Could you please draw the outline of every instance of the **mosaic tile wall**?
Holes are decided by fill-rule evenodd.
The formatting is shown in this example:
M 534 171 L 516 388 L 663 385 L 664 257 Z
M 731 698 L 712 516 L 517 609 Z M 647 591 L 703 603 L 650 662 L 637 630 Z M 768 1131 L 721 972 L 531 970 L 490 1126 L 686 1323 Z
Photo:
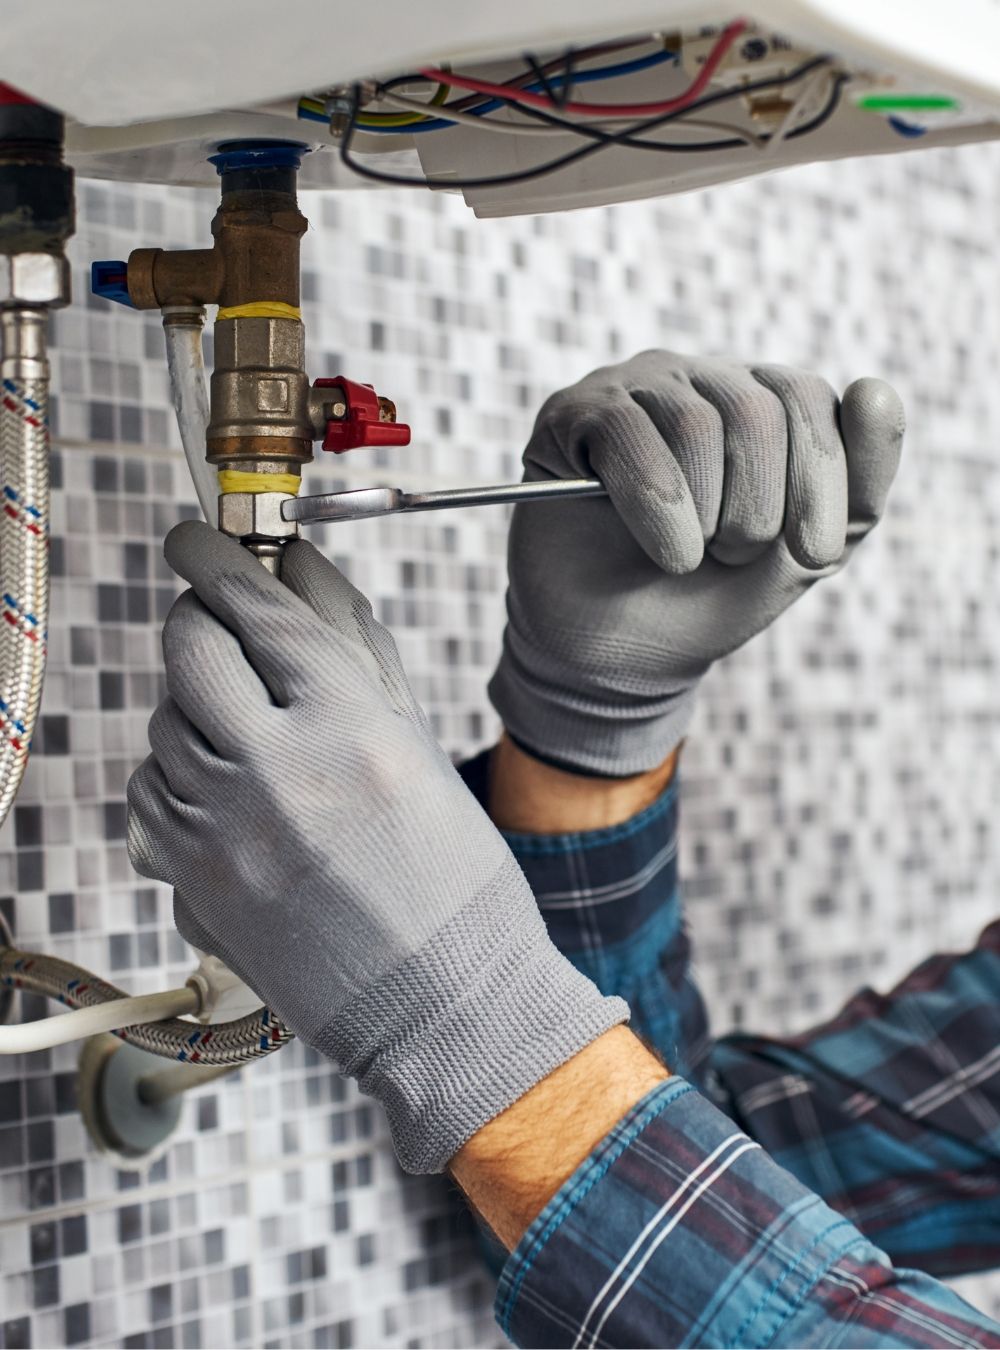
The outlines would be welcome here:
M 795 1027 L 828 1012 L 862 980 L 886 983 L 935 948 L 967 942 L 993 913 L 1000 884 L 1000 701 L 1000 459 L 999 150 L 979 149 L 817 168 L 691 197 L 540 220 L 477 223 L 457 200 L 385 192 L 306 201 L 305 288 L 311 371 L 371 380 L 396 399 L 417 430 L 412 448 L 314 467 L 309 490 L 376 481 L 442 485 L 511 478 L 535 409 L 547 393 L 595 365 L 651 345 L 805 364 L 840 384 L 864 372 L 895 380 L 913 425 L 890 517 L 844 576 L 812 593 L 783 623 L 709 676 L 685 763 L 684 867 L 702 976 L 719 1026 Z M 74 1048 L 0 1063 L 0 1346 L 486 1346 L 496 1344 L 489 1285 L 438 1181 L 400 1177 L 378 1112 L 298 1044 L 236 1078 L 193 1093 L 172 1147 L 147 1170 L 123 1171 L 90 1148 L 74 1104 Z M 213 202 L 196 193 L 84 184 L 81 192 L 75 306 L 55 322 L 57 428 L 52 659 L 37 753 L 0 848 L 0 904 L 23 942 L 80 962 L 141 993 L 181 981 L 188 959 L 169 922 L 169 896 L 132 875 L 124 849 L 125 782 L 145 747 L 145 724 L 159 692 L 158 629 L 176 591 L 159 553 L 164 531 L 195 507 L 169 412 L 159 322 L 86 297 L 85 264 L 144 245 L 193 247 L 205 241 Z M 328 529 L 321 541 L 376 602 L 449 749 L 463 752 L 488 742 L 496 728 L 483 693 L 501 633 L 505 515 L 497 509 Z M 1000 1313 L 1000 1282 L 985 1278 L 967 1284 L 970 1297 Z

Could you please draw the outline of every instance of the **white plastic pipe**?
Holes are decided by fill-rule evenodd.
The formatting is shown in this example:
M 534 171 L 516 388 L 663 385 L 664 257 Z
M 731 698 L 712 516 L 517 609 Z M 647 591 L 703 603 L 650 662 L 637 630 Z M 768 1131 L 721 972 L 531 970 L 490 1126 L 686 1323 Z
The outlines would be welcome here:
M 194 989 L 187 987 L 145 995 L 113 1000 L 31 1023 L 0 1027 L 0 1055 L 28 1053 L 87 1038 L 100 1033 L 115 1031 L 120 1028 L 147 1024 L 198 1012 L 200 997 Z
M 59 958 L 2 945 L 6 937 L 0 924 L 0 991 L 24 990 L 86 1009 L 107 1008 L 108 1026 L 119 1031 L 122 1039 L 152 1054 L 174 1061 L 194 1060 L 203 1066 L 239 1065 L 274 1052 L 294 1035 L 270 1010 L 259 1006 L 245 1016 L 206 1025 L 182 1019 L 193 1011 L 200 1019 L 218 1008 L 217 994 L 239 983 L 215 958 L 202 962 L 183 990 L 132 998 L 96 974 Z M 57 1034 L 64 1040 L 91 1035 L 95 1028 L 74 1013 L 30 1026 L 30 1036 Z M 0 1053 L 18 1053 L 25 1047 L 6 1040 L 7 1030 L 0 1026 Z
M 162 311 L 171 394 L 185 455 L 202 511 L 207 522 L 214 527 L 217 523 L 218 478 L 215 468 L 206 461 L 206 435 L 210 414 L 202 342 L 202 329 L 205 317 L 204 307 L 167 307 Z

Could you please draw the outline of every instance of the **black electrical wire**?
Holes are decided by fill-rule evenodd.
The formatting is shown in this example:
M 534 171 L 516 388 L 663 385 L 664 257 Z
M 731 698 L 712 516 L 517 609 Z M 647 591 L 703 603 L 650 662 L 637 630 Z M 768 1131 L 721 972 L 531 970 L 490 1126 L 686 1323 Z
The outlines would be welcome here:
M 686 115 L 746 93 L 797 82 L 820 67 L 830 64 L 830 58 L 821 56 L 804 63 L 789 75 L 765 81 L 759 81 L 703 98 L 694 103 L 672 113 L 660 115 L 626 131 L 614 132 L 572 121 L 529 105 L 509 100 L 507 104 L 512 110 L 599 144 L 584 148 L 588 151 L 614 145 L 671 153 L 691 153 L 748 147 L 748 142 L 740 137 L 694 142 L 668 142 L 642 139 L 637 133 L 650 130 L 674 121 L 682 122 Z M 847 75 L 840 74 L 833 82 L 827 104 L 813 119 L 788 133 L 784 139 L 793 139 L 815 131 L 835 113 Z M 576 151 L 519 174 L 498 176 L 495 180 L 482 180 L 481 186 L 520 182 L 552 172 L 584 156 L 583 151 Z M 437 186 L 433 180 L 386 176 L 386 180 L 402 184 Z M 456 188 L 476 186 L 473 180 L 452 181 L 439 186 Z M 362 174 L 365 167 L 352 160 L 347 165 Z M 766 143 L 768 136 L 761 136 L 761 142 Z
M 340 158 L 345 167 L 359 176 L 388 185 L 463 190 L 515 185 L 544 177 L 611 146 L 620 145 L 671 153 L 689 153 L 743 147 L 747 144 L 740 137 L 696 144 L 638 140 L 640 135 L 735 98 L 794 83 L 830 61 L 822 55 L 804 63 L 787 76 L 756 81 L 706 96 L 679 110 L 657 116 L 621 132 L 611 132 L 562 119 L 537 109 L 532 112 L 588 140 L 589 144 L 532 168 L 505 175 L 438 181 L 392 174 L 361 164 L 350 155 L 357 126 L 356 118 L 360 105 L 360 91 L 356 85 L 353 91 L 351 117 L 340 144 Z M 826 105 L 813 119 L 788 133 L 787 139 L 799 137 L 817 130 L 830 119 L 839 105 L 841 92 L 847 76 L 840 73 L 835 79 Z M 518 112 L 525 112 L 524 105 L 510 103 Z
M 539 72 L 544 76 L 559 73 L 569 58 L 575 63 L 608 55 L 614 55 L 641 46 L 649 45 L 652 40 L 648 37 L 594 44 L 584 48 L 571 49 L 561 57 L 554 58 L 540 65 Z M 492 100 L 493 96 L 471 92 L 449 106 L 455 111 L 472 111 Z M 410 84 L 426 82 L 419 72 L 392 78 L 379 84 L 387 93 Z M 535 72 L 530 69 L 503 82 L 512 89 L 520 89 L 537 78 Z
M 753 148 L 747 139 L 735 136 L 725 139 L 676 142 L 643 139 L 633 131 L 614 133 L 556 116 L 536 107 L 512 102 L 508 104 L 522 114 L 561 129 L 605 144 L 622 145 L 629 148 L 676 153 L 692 153 L 739 148 Z M 822 109 L 806 122 L 786 133 L 782 140 L 791 140 L 813 132 L 830 119 L 839 104 L 843 86 L 848 80 L 847 74 L 839 73 L 833 78 L 827 100 Z M 829 64 L 829 58 L 820 57 L 795 72 L 783 82 L 797 81 L 813 70 Z M 679 115 L 670 115 L 683 125 L 684 116 L 703 107 L 704 100 L 682 110 Z M 759 144 L 764 145 L 772 138 L 767 133 L 758 137 Z M 738 92 L 745 93 L 752 86 L 743 86 Z
M 548 72 L 532 53 L 526 53 L 524 58 L 531 72 L 555 108 L 562 110 L 571 98 L 573 83 L 573 76 L 576 54 L 574 48 L 568 48 L 560 63 L 561 68 L 558 72 L 561 78 L 561 84 L 557 87 L 553 87 Z

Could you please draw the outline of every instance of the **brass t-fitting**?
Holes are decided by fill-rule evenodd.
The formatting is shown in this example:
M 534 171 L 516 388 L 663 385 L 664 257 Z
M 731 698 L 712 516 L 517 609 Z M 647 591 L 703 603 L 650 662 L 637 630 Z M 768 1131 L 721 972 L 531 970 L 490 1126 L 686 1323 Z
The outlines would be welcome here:
M 138 309 L 215 304 L 220 306 L 215 328 L 215 366 L 211 382 L 211 412 L 206 457 L 222 468 L 238 462 L 244 468 L 256 461 L 281 462 L 280 472 L 299 473 L 301 464 L 311 459 L 314 434 L 309 411 L 309 383 L 304 367 L 304 332 L 299 316 L 300 288 L 300 241 L 308 224 L 299 210 L 295 193 L 296 155 L 283 146 L 223 148 L 216 160 L 222 179 L 222 198 L 212 224 L 214 248 L 185 251 L 142 248 L 131 253 L 126 271 L 129 298 Z

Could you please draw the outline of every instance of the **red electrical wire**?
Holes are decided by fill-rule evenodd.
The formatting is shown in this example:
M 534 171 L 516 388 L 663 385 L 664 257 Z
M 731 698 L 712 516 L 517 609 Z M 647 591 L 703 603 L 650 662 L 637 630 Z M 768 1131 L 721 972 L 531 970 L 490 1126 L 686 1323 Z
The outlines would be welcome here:
M 605 55 L 609 55 L 647 45 L 650 39 L 641 37 L 620 41 L 593 45 L 572 51 L 545 63 L 541 67 L 542 75 L 564 71 L 567 61 L 567 56 L 571 55 L 573 62 L 577 63 Z M 450 105 L 451 109 L 457 111 L 470 110 L 482 105 L 484 97 L 476 95 L 470 95 Z M 535 71 L 528 69 L 505 83 L 504 88 L 519 88 L 534 81 L 537 77 Z
M 558 112 L 592 116 L 650 117 L 677 111 L 696 101 L 701 95 L 732 45 L 748 26 L 746 20 L 736 20 L 724 29 L 692 83 L 683 94 L 666 101 L 636 104 L 606 104 L 569 102 L 558 104 Z M 460 75 L 439 68 L 424 68 L 419 73 L 426 79 L 512 102 L 530 104 L 549 111 L 555 106 L 552 99 L 545 95 Z

